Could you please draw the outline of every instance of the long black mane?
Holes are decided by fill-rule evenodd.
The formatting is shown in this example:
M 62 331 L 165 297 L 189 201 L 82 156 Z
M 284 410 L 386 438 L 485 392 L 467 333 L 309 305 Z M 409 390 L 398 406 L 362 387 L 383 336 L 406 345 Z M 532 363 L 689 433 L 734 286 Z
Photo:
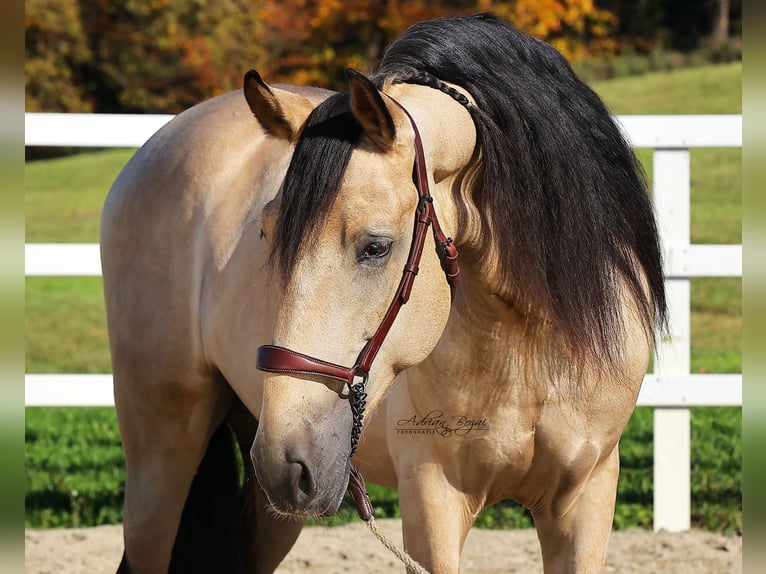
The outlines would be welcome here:
M 568 63 L 552 46 L 528 36 L 492 16 L 486 14 L 469 17 L 442 18 L 416 24 L 403 33 L 387 50 L 374 80 L 380 89 L 388 82 L 425 84 L 450 94 L 471 112 L 481 153 L 480 176 L 470 191 L 486 230 L 477 253 L 493 251 L 500 265 L 496 293 L 550 321 L 564 336 L 570 350 L 610 359 L 610 342 L 620 326 L 619 279 L 624 279 L 638 304 L 646 330 L 665 325 L 666 307 L 658 234 L 641 167 L 599 97 L 576 77 Z M 360 134 L 349 111 L 347 99 L 327 101 L 316 109 L 300 141 L 285 180 L 280 219 L 286 221 L 300 208 L 306 217 L 289 228 L 297 237 L 288 238 L 284 232 L 276 248 L 283 259 L 300 246 L 306 227 L 312 228 L 328 209 L 338 190 L 348 157 Z M 310 155 L 314 164 L 335 160 L 332 177 L 325 171 L 318 182 L 307 162 Z M 475 106 L 443 82 L 462 86 L 476 102 Z M 313 145 L 306 139 L 320 130 L 322 146 Z M 650 293 L 646 296 L 637 267 L 643 271 Z M 339 116 L 348 122 L 345 132 L 337 132 Z

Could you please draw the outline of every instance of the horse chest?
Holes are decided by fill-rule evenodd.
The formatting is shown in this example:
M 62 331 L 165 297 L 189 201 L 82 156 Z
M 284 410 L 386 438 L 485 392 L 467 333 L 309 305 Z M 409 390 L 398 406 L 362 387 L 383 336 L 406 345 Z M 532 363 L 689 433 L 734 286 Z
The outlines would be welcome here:
M 535 503 L 544 492 L 557 492 L 569 488 L 564 482 L 578 484 L 585 479 L 599 460 L 613 449 L 619 434 L 610 428 L 602 428 L 585 399 L 576 403 L 547 399 L 533 383 L 510 385 L 492 390 L 486 381 L 463 382 L 459 387 L 444 380 L 438 389 L 423 381 L 411 376 L 394 387 L 387 400 L 384 416 L 376 416 L 379 436 L 385 434 L 392 468 L 415 457 L 424 464 L 430 462 L 439 464 L 448 480 L 466 491 L 483 492 L 488 504 L 511 497 L 522 502 Z
M 396 387 L 389 397 L 386 405 L 385 430 L 392 459 L 414 453 L 426 460 L 431 459 L 440 463 L 448 474 L 460 477 L 460 482 L 488 484 L 496 475 L 509 473 L 521 478 L 529 470 L 533 458 L 535 408 L 527 404 L 519 404 L 509 400 L 498 400 L 483 393 L 467 396 L 450 388 L 448 383 L 438 392 L 412 380 Z

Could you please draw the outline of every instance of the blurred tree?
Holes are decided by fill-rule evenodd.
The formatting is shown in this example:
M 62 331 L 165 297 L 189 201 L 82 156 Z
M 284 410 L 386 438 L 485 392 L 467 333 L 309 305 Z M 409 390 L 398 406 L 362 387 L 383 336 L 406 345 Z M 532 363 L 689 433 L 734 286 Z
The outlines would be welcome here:
M 525 31 L 552 43 L 569 58 L 615 53 L 616 44 L 610 35 L 617 25 L 616 17 L 607 10 L 597 8 L 592 0 L 516 0 L 501 2 L 490 0 L 355 0 L 343 2 L 339 0 L 284 0 L 264 2 L 260 15 L 265 27 L 263 42 L 272 59 L 263 71 L 269 80 L 286 81 L 340 89 L 345 85 L 344 68 L 349 66 L 369 72 L 380 58 L 387 44 L 412 23 L 441 16 L 491 11 Z
M 215 94 L 240 87 L 243 71 L 262 62 L 265 56 L 257 41 L 259 23 L 252 2 L 245 0 L 219 0 L 215 2 L 200 0 L 81 0 L 83 23 L 90 42 L 90 48 L 95 57 L 88 67 L 89 74 L 100 79 L 96 87 L 100 111 L 123 110 L 177 112 Z
M 252 1 L 244 0 L 83 0 L 28 0 L 26 22 L 26 76 L 27 110 L 112 112 L 116 111 L 177 112 L 215 94 L 240 87 L 243 73 L 249 68 L 262 66 L 266 56 L 257 39 L 261 25 Z
M 604 56 L 613 54 L 617 48 L 613 35 L 618 22 L 614 14 L 608 10 L 596 7 L 594 0 L 516 0 L 508 2 L 494 2 L 494 11 L 524 31 L 547 41 L 553 45 L 570 60 L 579 59 L 588 56 Z
M 724 44 L 729 39 L 729 22 L 730 0 L 716 0 L 716 8 L 712 36 L 711 40 L 714 47 L 718 47 Z
M 633 49 L 639 52 L 648 52 L 656 46 L 683 51 L 697 50 L 709 40 L 713 48 L 725 42 L 732 35 L 741 34 L 742 0 L 597 0 L 596 5 L 616 15 L 619 23 L 616 33 L 617 40 L 627 49 Z
M 410 25 L 418 21 L 441 16 L 476 12 L 476 0 L 402 0 L 284 0 L 264 2 L 260 14 L 265 28 L 262 38 L 263 45 L 271 57 L 263 72 L 268 81 L 284 81 L 340 89 L 347 84 L 343 70 L 349 66 L 368 73 L 375 66 L 388 43 Z
M 80 4 L 78 0 L 26 0 L 25 29 L 25 74 L 26 78 L 25 107 L 26 111 L 48 111 L 87 112 L 93 110 L 93 102 L 87 98 L 83 87 L 84 79 L 80 70 L 93 58 L 80 19 Z
M 257 68 L 268 82 L 289 82 L 341 89 L 347 84 L 342 70 L 348 66 L 367 72 L 375 68 L 387 44 L 414 22 L 439 16 L 491 11 L 529 33 L 550 42 L 570 59 L 607 56 L 626 48 L 646 53 L 657 46 L 679 49 L 696 49 L 704 37 L 725 38 L 731 27 L 741 20 L 741 0 L 216 0 L 26 0 L 26 110 L 113 112 L 117 111 L 176 112 L 219 93 L 241 87 L 242 74 L 249 68 Z
M 668 0 L 598 0 L 597 4 L 603 9 L 608 10 L 616 16 L 618 24 L 615 34 L 621 48 L 627 48 L 642 52 L 648 52 L 662 33 L 664 13 L 663 5 Z

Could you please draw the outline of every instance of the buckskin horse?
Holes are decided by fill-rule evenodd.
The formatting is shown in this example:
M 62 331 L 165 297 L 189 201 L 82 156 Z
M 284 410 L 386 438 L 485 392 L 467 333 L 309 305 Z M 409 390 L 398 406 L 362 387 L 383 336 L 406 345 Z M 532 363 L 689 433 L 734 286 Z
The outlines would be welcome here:
M 101 247 L 117 415 L 127 463 L 122 571 L 137 573 L 175 571 L 272 572 L 291 548 L 306 518 L 333 515 L 351 483 L 357 497 L 365 493 L 360 478 L 398 489 L 406 551 L 431 572 L 457 572 L 465 536 L 483 507 L 510 498 L 530 509 L 538 534 L 546 573 L 602 571 L 613 518 L 619 465 L 618 440 L 633 410 L 654 339 L 666 316 L 658 234 L 642 171 L 604 105 L 553 48 L 486 14 L 419 22 L 391 44 L 372 78 L 349 69 L 347 94 L 300 86 L 268 86 L 254 70 L 246 74 L 243 91 L 219 96 L 183 112 L 151 138 L 123 169 L 107 197 L 102 216 Z

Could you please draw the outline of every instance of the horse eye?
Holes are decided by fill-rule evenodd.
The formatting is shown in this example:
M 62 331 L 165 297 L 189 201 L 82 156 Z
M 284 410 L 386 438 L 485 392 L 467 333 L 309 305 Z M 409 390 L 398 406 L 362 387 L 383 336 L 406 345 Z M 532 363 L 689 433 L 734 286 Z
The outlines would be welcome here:
M 391 242 L 377 241 L 372 241 L 365 248 L 362 255 L 362 259 L 379 259 L 385 257 L 390 252 Z

